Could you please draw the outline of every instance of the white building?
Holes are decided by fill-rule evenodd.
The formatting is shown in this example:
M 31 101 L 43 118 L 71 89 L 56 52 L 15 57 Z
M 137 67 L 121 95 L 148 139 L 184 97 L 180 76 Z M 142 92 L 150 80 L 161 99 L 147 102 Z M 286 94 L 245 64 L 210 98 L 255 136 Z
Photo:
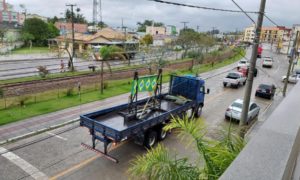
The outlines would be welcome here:
M 246 28 L 244 34 L 243 41 L 246 42 L 252 43 L 254 41 L 255 35 L 255 25 L 253 25 L 251 26 Z

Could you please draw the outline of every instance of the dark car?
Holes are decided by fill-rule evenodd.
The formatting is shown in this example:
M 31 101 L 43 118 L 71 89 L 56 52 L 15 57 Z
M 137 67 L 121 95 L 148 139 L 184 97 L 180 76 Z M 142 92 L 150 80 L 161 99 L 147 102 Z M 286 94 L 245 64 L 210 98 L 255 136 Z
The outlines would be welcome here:
M 256 91 L 255 96 L 271 99 L 273 98 L 276 91 L 276 89 L 275 85 L 271 84 L 272 85 L 266 84 L 260 84 Z

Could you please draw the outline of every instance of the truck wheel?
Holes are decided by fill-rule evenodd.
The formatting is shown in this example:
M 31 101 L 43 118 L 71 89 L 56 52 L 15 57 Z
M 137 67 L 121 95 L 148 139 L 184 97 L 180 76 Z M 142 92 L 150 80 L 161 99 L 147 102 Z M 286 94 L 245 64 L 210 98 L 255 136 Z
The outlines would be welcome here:
M 195 117 L 199 118 L 201 116 L 202 112 L 203 105 L 199 105 L 195 112 Z
M 163 127 L 165 126 L 162 126 L 158 128 L 157 133 L 158 140 L 162 141 L 163 140 L 167 137 L 167 133 L 169 132 L 163 130 Z
M 155 144 L 157 141 L 157 133 L 154 131 L 149 131 L 146 136 L 145 138 L 144 145 L 145 147 L 149 149 L 153 148 Z
M 185 112 L 185 116 L 189 119 L 192 119 L 194 116 L 195 115 L 194 110 L 195 109 L 191 108 L 189 109 Z

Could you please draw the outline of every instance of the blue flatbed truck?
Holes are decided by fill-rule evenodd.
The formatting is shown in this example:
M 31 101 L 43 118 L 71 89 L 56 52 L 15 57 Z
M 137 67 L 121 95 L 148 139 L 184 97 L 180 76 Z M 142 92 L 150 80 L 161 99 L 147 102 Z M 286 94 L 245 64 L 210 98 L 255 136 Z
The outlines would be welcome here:
M 209 94 L 209 89 L 205 90 L 205 81 L 199 77 L 193 76 L 181 76 L 171 75 L 170 80 L 168 93 L 162 93 L 162 72 L 160 69 L 158 75 L 143 77 L 139 77 L 137 72 L 135 73 L 130 97 L 128 103 L 86 114 L 80 116 L 80 126 L 87 127 L 92 137 L 92 146 L 82 143 L 84 147 L 94 151 L 103 155 L 107 158 L 117 163 L 117 159 L 109 155 L 107 150 L 110 144 L 116 144 L 126 140 L 132 139 L 138 144 L 143 145 L 148 148 L 153 147 L 157 141 L 165 140 L 167 132 L 163 131 L 164 125 L 169 122 L 171 118 L 177 116 L 182 117 L 183 115 L 200 117 L 204 103 L 205 94 Z M 153 90 L 154 94 L 149 97 L 139 100 L 138 97 L 138 93 L 144 91 L 148 91 Z M 104 143 L 103 151 L 96 149 L 95 146 L 97 140 Z

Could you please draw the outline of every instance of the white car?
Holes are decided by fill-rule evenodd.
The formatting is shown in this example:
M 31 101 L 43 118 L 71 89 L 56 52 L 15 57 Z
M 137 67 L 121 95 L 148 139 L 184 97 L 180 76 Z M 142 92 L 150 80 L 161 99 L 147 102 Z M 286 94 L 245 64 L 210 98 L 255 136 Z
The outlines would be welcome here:
M 249 61 L 245 59 L 241 59 L 238 63 L 238 68 L 246 66 L 246 67 L 249 66 L 250 66 L 250 65 Z
M 300 74 L 295 74 L 290 76 L 289 75 L 288 82 L 293 83 L 297 83 L 300 79 Z M 282 79 L 283 82 L 285 82 L 286 78 L 286 76 L 283 76 Z
M 223 80 L 223 85 L 225 88 L 228 84 L 229 85 L 233 86 L 237 88 L 241 85 L 245 85 L 246 83 L 247 77 L 242 74 L 244 73 L 236 72 L 230 72 Z
M 262 62 L 262 67 L 270 67 L 270 69 L 273 65 L 273 61 L 274 63 L 273 58 L 269 57 L 263 57 Z
M 230 119 L 234 120 L 239 121 L 241 120 L 241 116 L 243 104 L 243 100 L 241 99 L 237 99 L 228 107 L 225 113 L 225 117 L 226 119 Z M 259 116 L 260 107 L 255 103 L 253 102 L 250 102 L 249 107 L 247 122 L 247 124 L 252 120 Z

